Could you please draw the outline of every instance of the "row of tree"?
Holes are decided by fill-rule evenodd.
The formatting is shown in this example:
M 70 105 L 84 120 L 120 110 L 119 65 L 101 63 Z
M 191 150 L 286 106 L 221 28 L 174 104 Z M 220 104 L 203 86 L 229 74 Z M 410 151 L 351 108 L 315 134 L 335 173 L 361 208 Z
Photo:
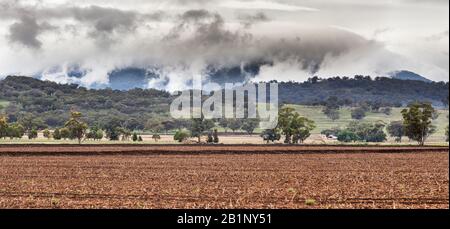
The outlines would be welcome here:
M 437 113 L 430 103 L 413 103 L 402 111 L 403 120 L 392 122 L 387 125 L 381 121 L 374 123 L 369 123 L 354 121 L 344 128 L 335 128 L 322 131 L 325 136 L 336 136 L 339 141 L 346 142 L 383 142 L 387 140 L 386 129 L 390 136 L 395 137 L 399 143 L 404 136 L 423 145 L 430 135 L 436 131 L 436 127 L 431 124 Z M 121 126 L 120 121 L 113 119 L 101 128 L 97 126 L 89 127 L 82 119 L 82 114 L 76 111 L 72 111 L 69 119 L 62 128 L 56 128 L 53 133 L 46 129 L 42 132 L 45 137 L 57 140 L 64 139 L 77 139 L 80 144 L 84 139 L 101 140 L 105 136 L 111 140 L 129 140 L 131 136 L 133 141 L 142 141 L 142 137 Z M 259 119 L 224 119 L 212 120 L 201 118 L 189 120 L 184 120 L 184 124 L 179 126 L 174 136 L 175 140 L 182 142 L 191 137 L 196 138 L 199 144 L 203 136 L 207 136 L 207 143 L 219 143 L 218 130 L 213 128 L 220 124 L 226 131 L 228 127 L 234 131 L 242 129 L 251 135 L 259 124 Z M 279 110 L 277 128 L 262 131 L 261 137 L 268 142 L 278 141 L 284 136 L 284 143 L 302 143 L 311 135 L 311 131 L 316 127 L 314 122 L 302 116 L 290 107 L 285 107 Z M 5 116 L 0 116 L 0 138 L 21 138 L 26 133 L 30 139 L 37 137 L 37 128 L 40 124 L 27 116 L 19 122 L 9 123 Z M 168 123 L 155 123 L 150 124 L 155 134 L 151 137 L 156 141 L 161 138 L 157 131 Z M 448 126 L 446 132 L 448 142 Z

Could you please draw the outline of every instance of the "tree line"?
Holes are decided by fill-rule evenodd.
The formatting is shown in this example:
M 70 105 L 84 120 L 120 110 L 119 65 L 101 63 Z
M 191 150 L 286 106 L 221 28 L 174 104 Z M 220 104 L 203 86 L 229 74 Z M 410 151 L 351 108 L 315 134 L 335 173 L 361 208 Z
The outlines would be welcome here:
M 355 142 L 383 142 L 387 140 L 387 133 L 397 141 L 401 142 L 403 137 L 407 137 L 421 145 L 425 144 L 426 140 L 436 131 L 436 127 L 432 124 L 432 120 L 436 118 L 436 111 L 430 103 L 413 103 L 401 111 L 403 120 L 395 121 L 388 124 L 381 121 L 373 123 L 354 121 L 350 122 L 346 128 L 335 128 L 324 130 L 320 133 L 328 137 L 335 137 L 338 141 L 350 143 Z M 226 131 L 228 127 L 233 131 L 243 129 L 249 134 L 253 134 L 259 123 L 259 119 L 206 119 L 202 118 L 187 120 L 180 120 L 180 125 L 155 122 L 146 123 L 153 131 L 152 139 L 157 141 L 161 138 L 159 133 L 165 125 L 179 127 L 172 138 L 179 142 L 183 142 L 190 138 L 196 138 L 197 143 L 202 143 L 202 137 L 207 136 L 206 143 L 219 143 L 219 133 L 216 126 L 221 126 Z M 111 120 L 104 127 L 94 126 L 89 127 L 87 123 L 82 120 L 83 116 L 81 112 L 71 110 L 70 117 L 61 128 L 57 128 L 52 132 L 47 129 L 42 130 L 44 137 L 57 140 L 66 139 L 76 139 L 80 145 L 85 139 L 100 140 L 105 137 L 112 141 L 123 140 L 143 141 L 142 137 L 128 129 L 124 128 L 118 120 Z M 314 121 L 302 116 L 291 107 L 284 107 L 279 110 L 277 127 L 273 129 L 262 130 L 261 138 L 268 143 L 283 140 L 287 144 L 300 144 L 310 137 L 311 133 L 316 127 Z M 22 138 L 26 133 L 29 139 L 37 138 L 39 128 L 43 126 L 42 122 L 34 120 L 31 116 L 26 116 L 17 122 L 9 123 L 6 116 L 0 116 L 0 138 Z M 446 127 L 446 137 L 448 142 L 448 126 Z
M 367 123 L 355 121 L 351 122 L 346 128 L 336 128 L 324 130 L 320 133 L 329 137 L 336 137 L 338 141 L 345 142 L 383 142 L 387 140 L 387 135 L 384 130 L 385 128 L 391 137 L 394 137 L 396 142 L 401 142 L 403 137 L 408 137 L 408 139 L 415 141 L 420 145 L 424 145 L 427 139 L 436 132 L 436 126 L 432 125 L 432 121 L 437 118 L 438 114 L 437 112 L 430 103 L 411 103 L 408 107 L 402 110 L 402 114 L 403 120 L 394 121 L 387 124 L 381 121 L 374 123 Z M 448 131 L 449 127 L 447 125 L 446 132 L 446 141 L 449 142 Z

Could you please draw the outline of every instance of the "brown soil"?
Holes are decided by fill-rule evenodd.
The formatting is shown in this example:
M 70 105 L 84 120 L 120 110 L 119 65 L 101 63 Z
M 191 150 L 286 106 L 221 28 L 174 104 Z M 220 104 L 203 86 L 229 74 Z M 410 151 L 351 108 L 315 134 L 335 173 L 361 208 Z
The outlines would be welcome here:
M 0 146 L 0 208 L 444 208 L 449 209 L 449 157 L 448 148 L 440 149 L 434 148 L 426 150 L 422 148 L 392 147 L 259 146 L 99 146 L 95 147 L 91 146 Z M 142 155 L 128 155 L 134 152 L 148 152 Z M 243 154 L 225 154 L 228 152 L 246 152 Z M 101 155 L 86 155 L 93 152 Z M 176 154 L 163 154 L 169 151 Z

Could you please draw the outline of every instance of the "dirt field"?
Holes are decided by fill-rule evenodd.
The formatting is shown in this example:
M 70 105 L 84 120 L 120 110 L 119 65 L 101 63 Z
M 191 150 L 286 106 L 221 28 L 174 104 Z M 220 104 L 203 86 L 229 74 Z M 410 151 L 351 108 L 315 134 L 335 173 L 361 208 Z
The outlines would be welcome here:
M 264 146 L 257 147 L 231 146 L 170 146 L 157 146 L 167 149 L 166 154 L 157 152 L 163 148 L 151 148 L 147 146 L 136 147 L 119 154 L 109 146 L 99 147 L 91 147 L 61 146 L 57 147 L 41 146 L 28 147 L 0 146 L 0 208 L 444 208 L 449 209 L 449 157 L 448 148 L 435 148 L 423 149 L 400 147 L 347 147 L 343 148 L 319 146 L 290 147 Z M 245 149 L 249 150 L 241 154 L 231 154 L 227 153 Z M 111 146 L 119 151 L 125 151 L 126 146 Z M 89 149 L 98 153 L 87 155 Z M 389 149 L 397 153 L 387 153 Z M 350 153 L 344 153 L 349 150 L 355 150 Z M 269 153 L 270 150 L 279 154 Z
M 24 145 L 20 144 L 16 145 L 11 144 L 7 145 L 0 145 L 0 155 L 10 155 L 14 156 L 27 155 L 46 155 L 50 156 L 59 155 L 120 155 L 124 154 L 129 155 L 143 155 L 166 154 L 255 154 L 271 154 L 294 153 L 382 153 L 392 153 L 429 152 L 437 152 L 448 151 L 448 147 L 442 146 L 429 146 L 425 147 L 409 146 L 344 146 L 322 145 L 251 145 L 200 145 L 196 144 L 190 145 L 134 145 L 126 144 L 104 145 L 90 145 L 86 144 L 80 145 L 69 144 L 65 145 L 52 145 L 42 144 Z

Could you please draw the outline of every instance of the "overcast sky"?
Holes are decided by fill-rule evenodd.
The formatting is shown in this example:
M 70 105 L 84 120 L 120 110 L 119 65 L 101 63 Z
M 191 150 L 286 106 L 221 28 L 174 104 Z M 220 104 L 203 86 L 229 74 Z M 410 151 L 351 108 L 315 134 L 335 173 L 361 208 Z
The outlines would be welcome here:
M 42 73 L 46 79 L 64 83 L 72 80 L 66 74 L 74 65 L 88 72 L 79 82 L 87 86 L 96 83 L 108 83 L 108 73 L 114 69 L 132 66 L 153 69 L 167 82 L 170 90 L 179 89 L 192 75 L 202 74 L 208 66 L 220 67 L 239 66 L 250 63 L 272 63 L 263 66 L 256 80 L 268 80 L 273 79 L 303 81 L 312 75 L 324 77 L 343 75 L 351 76 L 355 74 L 382 75 L 394 70 L 410 70 L 436 81 L 448 81 L 449 71 L 449 0 L 382 0 L 372 1 L 350 0 L 220 0 L 127 0 L 0 0 L 0 78 L 10 74 L 32 75 Z M 151 81 L 148 86 L 158 85 L 157 81 Z

